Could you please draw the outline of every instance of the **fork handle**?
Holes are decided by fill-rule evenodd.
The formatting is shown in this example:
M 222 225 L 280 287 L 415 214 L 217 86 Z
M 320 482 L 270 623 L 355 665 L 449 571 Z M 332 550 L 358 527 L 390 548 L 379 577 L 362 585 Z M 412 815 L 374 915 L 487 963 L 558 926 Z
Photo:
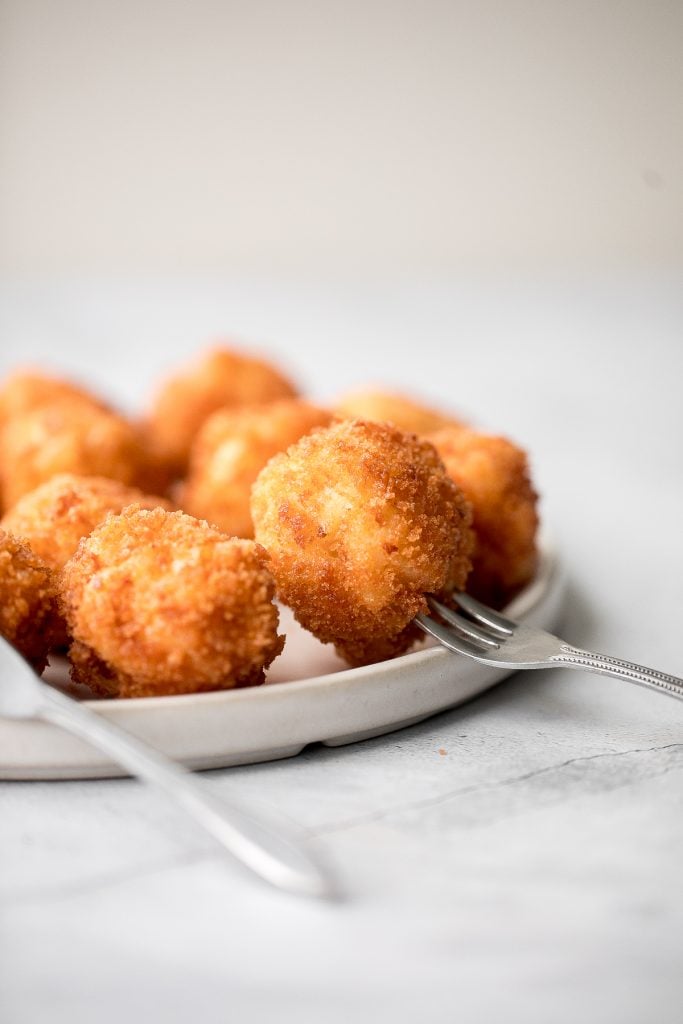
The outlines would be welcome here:
M 626 680 L 683 700 L 683 679 L 648 667 L 609 656 L 583 650 L 564 643 L 559 654 L 552 656 L 553 662 L 564 667 L 588 670 Z
M 329 897 L 332 892 L 331 882 L 323 868 L 303 846 L 301 839 L 281 821 L 271 822 L 234 802 L 218 799 L 188 770 L 67 695 L 41 683 L 42 697 L 36 711 L 36 716 L 68 730 L 103 751 L 132 774 L 162 791 L 173 800 L 230 853 L 252 871 L 275 886 L 302 895 Z

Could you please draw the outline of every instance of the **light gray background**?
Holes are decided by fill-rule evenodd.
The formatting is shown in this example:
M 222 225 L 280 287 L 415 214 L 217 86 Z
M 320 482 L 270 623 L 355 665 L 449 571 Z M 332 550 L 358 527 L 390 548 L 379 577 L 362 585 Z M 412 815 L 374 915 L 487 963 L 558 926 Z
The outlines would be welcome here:
M 674 0 L 313 0 L 58 0 L 0 0 L 0 266 L 9 271 L 276 269 L 404 268 L 545 266 L 664 265 L 680 259 L 683 239 L 682 5 Z
M 278 359 L 321 401 L 366 380 L 401 387 L 462 412 L 483 428 L 507 433 L 530 449 L 544 518 L 570 576 L 564 629 L 567 639 L 683 674 L 680 621 L 683 610 L 682 455 L 681 5 L 664 3 L 182 4 L 0 2 L 0 372 L 25 361 L 76 374 L 131 411 L 142 410 L 157 377 L 210 339 L 227 334 Z M 433 1017 L 471 1021 L 677 1023 L 681 1004 L 681 704 L 613 680 L 560 672 L 519 675 L 470 705 L 389 737 L 333 751 L 314 749 L 293 761 L 207 774 L 210 787 L 271 801 L 309 830 L 338 871 L 348 899 L 334 908 L 298 902 L 255 885 L 222 860 L 171 811 L 133 782 L 4 784 L 0 793 L 0 1017 L 11 1024 L 141 1020 L 411 1021 Z

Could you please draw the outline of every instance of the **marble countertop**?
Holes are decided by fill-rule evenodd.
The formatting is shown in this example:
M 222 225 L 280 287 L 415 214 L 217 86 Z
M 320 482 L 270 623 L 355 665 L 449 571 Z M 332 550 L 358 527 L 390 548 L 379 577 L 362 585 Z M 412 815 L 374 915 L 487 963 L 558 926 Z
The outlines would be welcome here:
M 303 827 L 337 873 L 345 898 L 330 906 L 287 897 L 251 880 L 155 795 L 133 781 L 2 783 L 0 846 L 0 1018 L 7 1024 L 151 1021 L 403 1021 L 428 1020 L 630 1024 L 678 1022 L 683 992 L 680 952 L 683 918 L 680 867 L 683 832 L 683 704 L 618 681 L 575 671 L 520 673 L 469 704 L 392 735 L 336 749 L 313 747 L 289 761 L 205 773 L 212 791 L 270 802 Z M 683 297 L 678 283 L 662 279 L 579 283 L 467 281 L 320 286 L 243 281 L 0 283 L 0 371 L 31 359 L 80 376 L 133 408 L 144 400 L 153 379 L 211 336 L 229 330 L 285 361 L 321 401 L 359 382 L 380 381 L 456 407 L 486 429 L 506 433 L 530 448 L 544 516 L 570 577 L 561 631 L 576 643 L 682 674 L 683 548 L 680 525 L 683 490 Z

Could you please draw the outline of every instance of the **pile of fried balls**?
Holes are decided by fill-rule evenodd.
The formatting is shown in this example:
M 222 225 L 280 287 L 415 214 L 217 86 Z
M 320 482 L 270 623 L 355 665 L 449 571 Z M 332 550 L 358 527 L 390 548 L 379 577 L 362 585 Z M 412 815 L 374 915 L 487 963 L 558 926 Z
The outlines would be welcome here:
M 427 593 L 447 599 L 453 590 L 464 590 L 500 608 L 533 579 L 537 566 L 538 501 L 525 452 L 508 438 L 478 432 L 460 418 L 399 394 L 365 389 L 322 406 L 300 396 L 291 380 L 270 362 L 226 345 L 202 352 L 158 386 L 143 416 L 128 418 L 79 383 L 32 368 L 17 369 L 0 384 L 0 632 L 41 673 L 52 654 L 68 656 L 72 679 L 98 697 L 134 697 L 190 693 L 258 685 L 286 642 L 278 632 L 278 602 L 291 608 L 299 623 L 356 667 L 404 654 L 420 636 L 412 620 L 427 609 Z

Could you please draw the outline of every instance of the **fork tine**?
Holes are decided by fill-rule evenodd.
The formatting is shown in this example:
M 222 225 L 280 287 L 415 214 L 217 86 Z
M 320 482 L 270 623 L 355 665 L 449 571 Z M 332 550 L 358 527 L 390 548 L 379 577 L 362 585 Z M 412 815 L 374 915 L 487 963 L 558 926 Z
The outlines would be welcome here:
M 459 606 L 476 620 L 507 636 L 513 634 L 516 624 L 511 620 L 506 618 L 480 602 L 468 594 L 459 591 L 454 593 L 455 599 Z
M 429 594 L 427 598 L 430 609 L 454 627 L 461 633 L 479 643 L 492 648 L 498 648 L 499 642 L 490 634 L 488 630 L 479 626 L 455 612 Z M 498 634 L 501 640 L 504 639 Z
M 485 649 L 478 645 L 457 634 L 453 628 L 442 624 L 429 616 L 418 614 L 413 621 L 426 633 L 432 636 L 441 644 L 452 652 L 480 660 L 485 654 Z

